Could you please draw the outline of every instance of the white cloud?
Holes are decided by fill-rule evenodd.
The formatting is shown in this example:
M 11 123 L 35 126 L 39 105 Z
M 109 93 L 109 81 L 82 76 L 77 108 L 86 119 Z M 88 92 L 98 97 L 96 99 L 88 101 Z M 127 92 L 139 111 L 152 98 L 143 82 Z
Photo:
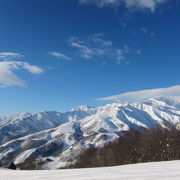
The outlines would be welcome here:
M 23 57 L 23 55 L 18 53 L 10 52 L 0 52 L 0 59 L 3 60 L 10 60 L 19 58 Z
M 99 7 L 117 7 L 121 5 L 125 5 L 128 9 L 140 10 L 144 10 L 147 9 L 151 11 L 152 12 L 154 12 L 158 6 L 167 2 L 169 0 L 79 0 L 79 3 L 82 4 L 94 4 Z
M 16 85 L 17 86 L 26 86 L 26 82 L 22 79 L 17 76 L 14 72 L 15 71 L 19 70 L 24 69 L 33 74 L 39 74 L 43 73 L 43 70 L 40 68 L 36 66 L 28 64 L 27 62 L 13 61 L 2 61 L 4 62 L 0 62 L 0 87 L 4 87 Z
M 168 1 L 166 0 L 124 0 L 125 3 L 127 8 L 131 8 L 143 10 L 144 9 L 148 9 L 152 12 L 156 11 L 155 10 L 159 5 L 164 3 Z
M 59 59 L 70 60 L 72 59 L 68 56 L 62 53 L 53 51 L 54 52 L 49 52 L 48 54 L 55 57 Z
M 136 102 L 145 100 L 151 98 L 163 96 L 166 97 L 175 97 L 179 99 L 180 97 L 180 85 L 176 85 L 178 86 L 174 86 L 166 88 L 152 89 L 148 90 L 144 90 L 129 92 L 117 95 L 101 98 L 96 99 L 96 100 L 105 101 L 119 101 L 124 103 L 129 102 Z
M 39 74 L 43 73 L 43 71 L 40 67 L 33 65 L 31 65 L 26 62 L 16 62 L 17 64 L 18 65 L 24 69 L 26 69 L 28 71 L 33 74 Z
M 70 40 L 68 41 L 70 45 L 78 50 L 78 53 L 82 58 L 89 59 L 96 57 L 105 57 L 103 58 L 114 60 L 117 64 L 121 64 L 124 61 L 126 61 L 126 56 L 130 51 L 130 50 L 127 45 L 124 45 L 120 48 L 114 47 L 112 41 L 105 39 L 105 35 L 102 33 L 98 33 L 85 37 L 84 39 L 76 37 L 72 37 L 68 39 Z

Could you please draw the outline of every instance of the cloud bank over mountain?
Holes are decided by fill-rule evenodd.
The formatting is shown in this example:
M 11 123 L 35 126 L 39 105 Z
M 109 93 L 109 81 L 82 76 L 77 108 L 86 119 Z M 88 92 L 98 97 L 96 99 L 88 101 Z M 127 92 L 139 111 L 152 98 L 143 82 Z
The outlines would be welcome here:
M 177 86 L 174 86 L 166 88 L 162 88 L 146 90 L 134 91 L 120 94 L 107 97 L 99 98 L 95 99 L 97 100 L 104 101 L 118 101 L 126 103 L 127 102 L 131 103 L 132 102 L 137 102 L 145 100 L 151 98 L 159 97 L 163 96 L 168 97 L 173 97 L 177 99 L 180 99 L 180 85 L 175 85 Z

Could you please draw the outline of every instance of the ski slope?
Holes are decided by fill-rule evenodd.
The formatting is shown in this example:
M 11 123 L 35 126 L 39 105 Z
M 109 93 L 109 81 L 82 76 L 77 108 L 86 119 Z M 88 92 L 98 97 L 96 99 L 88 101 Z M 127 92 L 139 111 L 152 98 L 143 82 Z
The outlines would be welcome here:
M 62 170 L 30 171 L 16 171 L 12 170 L 0 169 L 0 180 L 55 180 L 180 180 L 180 161 L 169 161 L 165 162 L 146 163 L 131 165 L 127 165 L 114 167 L 100 168 L 78 169 Z

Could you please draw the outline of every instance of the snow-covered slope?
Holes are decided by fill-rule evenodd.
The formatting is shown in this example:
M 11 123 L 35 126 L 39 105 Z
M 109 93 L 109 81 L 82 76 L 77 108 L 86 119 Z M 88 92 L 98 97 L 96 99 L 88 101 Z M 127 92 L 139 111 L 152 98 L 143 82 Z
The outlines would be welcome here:
M 55 127 L 73 120 L 78 120 L 83 118 L 89 115 L 94 113 L 92 108 L 84 106 L 80 106 L 75 109 L 65 113 L 61 113 L 54 111 L 49 111 L 41 112 L 36 114 L 26 113 L 20 113 L 16 115 L 4 117 L 0 118 L 0 144 L 6 143 L 10 140 L 14 139 L 30 134 L 42 131 L 51 128 Z
M 59 170 L 43 171 L 45 170 L 37 171 L 16 171 L 12 170 L 0 169 L 0 179 L 3 180 L 9 179 L 18 180 L 41 180 L 39 179 L 48 180 L 60 180 L 58 179 L 67 180 L 102 180 L 179 180 L 180 178 L 180 161 L 169 161 L 165 162 L 145 163 L 141 164 L 129 165 L 113 167 L 100 168 L 80 169 Z
M 150 128 L 157 126 L 168 129 L 180 122 L 180 102 L 176 101 L 172 99 L 159 97 L 160 98 L 153 98 L 141 103 L 125 104 L 115 103 L 106 105 L 101 107 L 93 108 L 82 106 L 75 108 L 67 113 L 49 112 L 45 112 L 33 115 L 31 114 L 21 114 L 3 119 L 0 128 L 0 136 L 2 145 L 0 147 L 0 159 L 2 164 L 6 164 L 10 161 L 14 161 L 18 164 L 22 163 L 29 158 L 36 158 L 40 156 L 42 160 L 50 159 L 50 162 L 47 161 L 46 168 L 56 169 L 65 164 L 66 161 L 71 161 L 75 160 L 79 153 L 85 148 L 92 145 L 96 146 L 100 146 L 109 141 L 111 141 L 121 135 L 130 128 L 140 131 L 145 128 Z
M 60 124 L 67 122 L 67 120 L 61 118 L 61 113 L 55 112 L 44 112 L 36 114 L 25 113 L 21 113 L 14 116 L 12 116 L 4 117 L 0 127 L 0 143 L 2 144 L 12 139 L 15 139 L 24 136 L 28 134 L 37 132 L 54 127 Z

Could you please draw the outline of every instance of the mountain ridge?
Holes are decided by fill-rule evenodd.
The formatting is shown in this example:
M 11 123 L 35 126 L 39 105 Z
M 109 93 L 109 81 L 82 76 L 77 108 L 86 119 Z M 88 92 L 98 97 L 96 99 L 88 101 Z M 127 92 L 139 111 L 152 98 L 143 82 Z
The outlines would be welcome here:
M 133 129 L 139 131 L 157 126 L 163 128 L 170 129 L 177 124 L 180 123 L 180 102 L 169 98 L 159 97 L 157 98 L 151 98 L 143 102 L 120 104 L 122 103 L 114 103 L 94 108 L 86 106 L 77 107 L 64 113 L 54 111 L 48 112 L 47 111 L 35 114 L 27 113 L 18 115 L 11 119 L 5 120 L 3 125 L 0 125 L 0 159 L 2 164 L 6 164 L 11 160 L 18 164 L 24 163 L 29 158 L 36 158 L 41 157 L 44 161 L 47 157 L 53 161 L 46 164 L 49 169 L 51 164 L 55 169 L 76 159 L 79 153 L 83 151 L 83 149 L 93 146 L 101 146 L 105 143 L 113 140 L 122 135 L 130 129 Z M 31 127 L 36 127 L 35 130 Z

